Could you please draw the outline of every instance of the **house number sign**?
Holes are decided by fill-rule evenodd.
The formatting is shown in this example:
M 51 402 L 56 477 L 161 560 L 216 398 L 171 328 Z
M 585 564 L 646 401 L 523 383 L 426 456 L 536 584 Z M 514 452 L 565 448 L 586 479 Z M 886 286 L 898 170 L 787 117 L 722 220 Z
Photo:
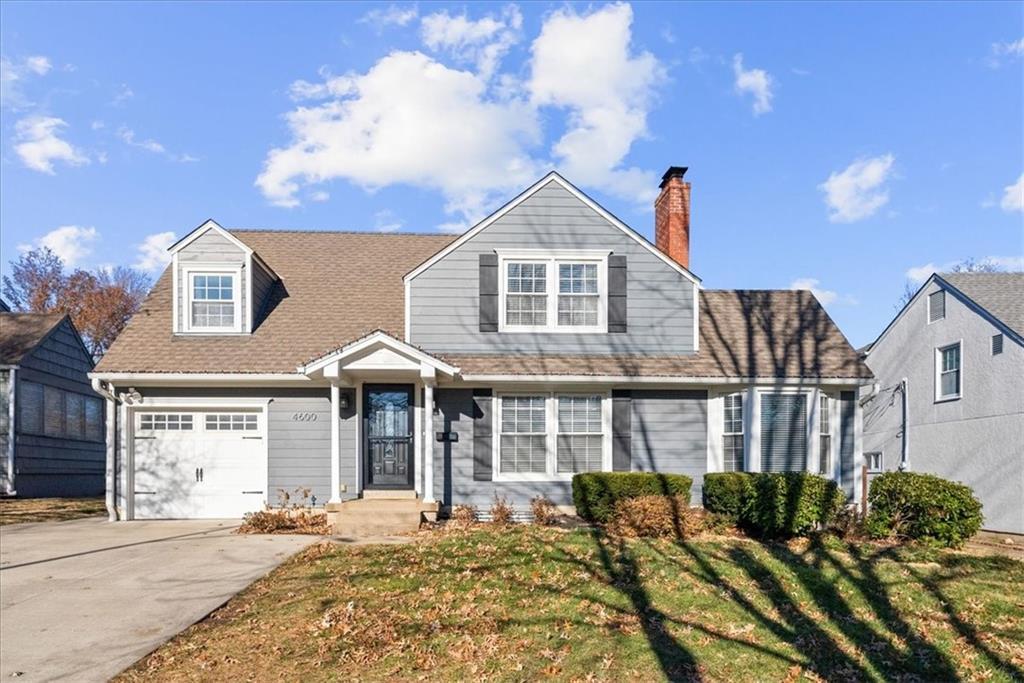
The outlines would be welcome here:
M 297 412 L 292 414 L 291 419 L 292 421 L 301 422 L 312 422 L 317 421 L 318 417 L 317 413 L 311 412 Z

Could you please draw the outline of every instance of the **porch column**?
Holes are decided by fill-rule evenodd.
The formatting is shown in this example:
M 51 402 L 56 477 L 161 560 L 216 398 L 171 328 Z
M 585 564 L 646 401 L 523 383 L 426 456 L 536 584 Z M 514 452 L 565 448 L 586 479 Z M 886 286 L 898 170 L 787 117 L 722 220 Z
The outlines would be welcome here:
M 340 462 L 340 390 L 336 381 L 332 381 L 330 388 L 331 410 L 331 494 L 328 503 L 340 503 L 340 487 L 341 483 Z
M 428 503 L 435 502 L 433 491 L 434 487 L 433 466 L 434 468 L 433 442 L 434 381 L 425 378 L 424 385 L 423 426 L 424 434 L 422 443 L 423 447 L 423 502 Z

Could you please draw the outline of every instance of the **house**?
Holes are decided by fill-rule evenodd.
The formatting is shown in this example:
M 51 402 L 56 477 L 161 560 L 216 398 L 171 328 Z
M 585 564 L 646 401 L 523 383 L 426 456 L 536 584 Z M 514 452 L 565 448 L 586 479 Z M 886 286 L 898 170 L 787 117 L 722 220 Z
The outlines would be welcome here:
M 104 401 L 93 392 L 87 373 L 92 370 L 94 362 L 69 317 L 63 314 L 13 313 L 4 304 L 0 313 L 0 494 L 8 496 L 33 497 L 65 496 L 70 497 L 102 495 L 105 487 Z
M 866 461 L 872 472 L 900 469 L 930 473 L 969 485 L 983 504 L 984 529 L 1024 534 L 1024 273 L 953 273 L 931 276 L 865 353 L 866 362 L 877 378 L 876 391 L 865 399 L 864 442 Z
M 871 373 L 809 291 L 706 290 L 689 266 L 690 186 L 681 167 L 666 172 L 655 210 L 656 244 L 652 244 L 556 173 L 549 174 L 462 235 L 228 230 L 208 220 L 170 248 L 173 262 L 92 375 L 108 398 L 119 436 L 107 453 L 120 475 L 112 481 L 120 517 L 233 517 L 276 501 L 276 492 L 308 486 L 317 503 L 338 511 L 395 509 L 378 500 L 405 498 L 424 511 L 468 503 L 486 511 L 497 495 L 524 511 L 535 495 L 569 507 L 572 474 L 592 470 L 681 472 L 692 476 L 698 504 L 705 471 L 820 470 L 858 498 L 861 454 L 858 390 Z

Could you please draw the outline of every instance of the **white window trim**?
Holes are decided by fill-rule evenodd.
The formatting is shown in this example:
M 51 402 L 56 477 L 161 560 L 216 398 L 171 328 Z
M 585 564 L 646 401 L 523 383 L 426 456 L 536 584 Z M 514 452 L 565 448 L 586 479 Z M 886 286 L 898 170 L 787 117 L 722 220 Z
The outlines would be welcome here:
M 575 473 L 557 473 L 557 441 L 558 431 L 557 398 L 563 396 L 601 396 L 602 432 L 602 462 L 601 471 L 612 472 L 612 405 L 610 390 L 588 391 L 539 391 L 517 390 L 495 393 L 492 429 L 492 480 L 496 482 L 537 481 L 570 481 Z M 546 437 L 546 473 L 501 473 L 500 463 L 502 398 L 512 396 L 541 396 L 545 397 Z
M 947 310 L 948 298 L 946 295 L 946 290 L 941 287 L 931 292 L 928 292 L 926 296 L 926 325 L 930 325 L 934 323 L 938 323 L 946 318 Z M 933 321 L 931 318 L 931 306 L 932 296 L 938 293 L 943 293 L 943 316 Z
M 725 446 L 726 436 L 742 436 L 743 450 L 743 457 L 742 468 L 734 471 L 741 472 L 746 471 L 748 466 L 748 459 L 747 443 L 749 438 L 747 413 L 749 409 L 748 393 L 742 390 L 722 394 L 720 398 L 721 402 L 721 413 L 718 417 L 718 422 L 716 426 L 721 444 L 721 459 L 720 470 L 725 472 Z M 725 432 L 725 413 L 726 409 L 725 402 L 730 396 L 739 396 L 741 403 L 740 411 L 741 432 Z
M 935 401 L 936 403 L 960 400 L 964 394 L 965 375 L 964 370 L 964 360 L 963 339 L 958 340 L 935 348 L 934 373 L 934 383 Z M 959 347 L 958 390 L 957 394 L 946 395 L 942 395 L 941 390 L 942 360 L 942 352 L 953 347 Z
M 217 335 L 232 334 L 243 334 L 242 306 L 241 301 L 242 266 L 238 264 L 227 264 L 203 263 L 183 267 L 184 288 L 183 331 L 189 334 L 213 334 Z M 197 327 L 192 325 L 191 309 L 193 302 L 193 278 L 197 275 L 226 275 L 232 275 L 233 281 L 232 285 L 233 295 L 234 324 L 231 328 L 205 327 Z
M 608 305 L 608 257 L 611 250 L 496 250 L 499 257 L 499 333 L 556 333 L 560 334 L 587 333 L 607 333 Z M 567 262 L 576 263 L 596 263 L 598 267 L 598 324 L 593 326 L 574 326 L 558 325 L 558 264 Z M 507 267 L 508 262 L 517 263 L 543 263 L 547 265 L 546 280 L 547 312 L 545 325 L 506 325 Z
M 865 464 L 867 467 L 868 474 L 874 474 L 884 472 L 884 451 L 869 451 L 864 453 Z M 875 468 L 871 467 L 871 455 L 878 454 L 879 467 Z

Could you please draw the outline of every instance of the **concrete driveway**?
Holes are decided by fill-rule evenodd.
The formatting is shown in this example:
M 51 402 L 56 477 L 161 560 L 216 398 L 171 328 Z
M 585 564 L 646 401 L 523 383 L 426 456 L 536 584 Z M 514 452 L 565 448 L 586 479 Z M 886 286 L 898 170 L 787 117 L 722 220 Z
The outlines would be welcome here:
M 243 536 L 231 534 L 238 521 L 166 521 L 110 523 L 96 518 L 52 523 L 25 524 L 0 527 L 0 676 L 3 680 L 42 681 L 66 679 L 78 681 L 105 681 L 212 611 L 294 553 L 318 539 L 310 536 Z

